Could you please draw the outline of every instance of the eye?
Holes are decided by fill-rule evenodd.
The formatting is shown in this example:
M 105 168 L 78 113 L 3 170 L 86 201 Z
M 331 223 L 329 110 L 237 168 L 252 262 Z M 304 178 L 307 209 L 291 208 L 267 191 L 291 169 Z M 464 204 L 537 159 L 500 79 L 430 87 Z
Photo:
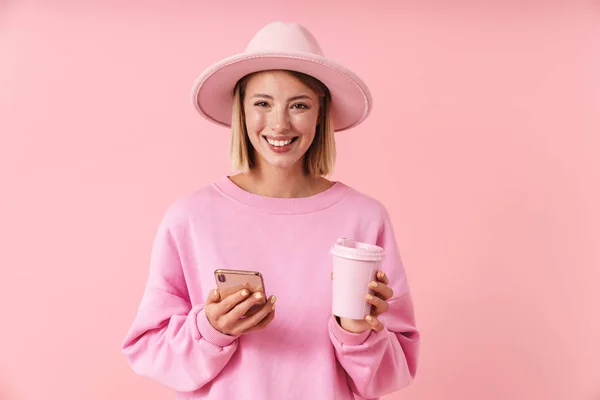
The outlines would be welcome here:
M 268 103 L 264 101 L 261 101 L 257 102 L 253 105 L 260 107 L 267 107 L 268 105 Z
M 297 103 L 293 105 L 293 108 L 302 109 L 308 109 L 309 107 L 309 106 L 303 103 Z

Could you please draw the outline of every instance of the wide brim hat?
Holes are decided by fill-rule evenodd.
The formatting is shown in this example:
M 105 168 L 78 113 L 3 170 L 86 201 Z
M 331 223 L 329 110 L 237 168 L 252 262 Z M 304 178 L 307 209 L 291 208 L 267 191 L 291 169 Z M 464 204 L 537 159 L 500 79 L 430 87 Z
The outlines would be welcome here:
M 291 70 L 309 75 L 321 81 L 329 89 L 331 96 L 331 114 L 335 131 L 342 131 L 356 126 L 366 119 L 372 108 L 372 97 L 366 84 L 353 72 L 341 65 L 325 57 L 315 37 L 304 27 L 295 23 L 273 22 L 258 31 L 249 43 L 244 52 L 225 58 L 206 69 L 197 79 L 193 86 L 192 97 L 194 105 L 198 112 L 209 120 L 223 126 L 231 127 L 233 95 L 234 87 L 239 80 L 250 73 L 269 70 Z

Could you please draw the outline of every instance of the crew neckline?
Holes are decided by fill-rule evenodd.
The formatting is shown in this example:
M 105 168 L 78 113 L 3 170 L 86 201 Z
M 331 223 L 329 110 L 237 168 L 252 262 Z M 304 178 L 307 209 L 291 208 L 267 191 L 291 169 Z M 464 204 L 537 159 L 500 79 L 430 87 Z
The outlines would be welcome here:
M 272 214 L 301 214 L 314 212 L 328 208 L 339 201 L 349 192 L 350 188 L 344 184 L 338 181 L 333 181 L 333 185 L 327 189 L 312 196 L 295 198 L 284 198 L 270 197 L 256 194 L 246 191 L 234 183 L 229 176 L 224 176 L 213 184 L 216 190 L 226 197 L 237 202 L 261 212 Z

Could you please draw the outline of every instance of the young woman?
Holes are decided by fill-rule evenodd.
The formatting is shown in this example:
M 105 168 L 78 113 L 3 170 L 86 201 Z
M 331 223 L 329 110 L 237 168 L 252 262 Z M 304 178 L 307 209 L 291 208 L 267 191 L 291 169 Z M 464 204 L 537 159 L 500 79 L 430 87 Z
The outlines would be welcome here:
M 372 99 L 366 86 L 355 74 L 323 56 L 316 39 L 301 25 L 275 22 L 258 31 L 245 51 L 211 66 L 198 78 L 193 91 L 194 104 L 202 115 L 219 124 L 231 127 L 231 158 L 237 172 L 174 202 L 163 217 L 153 246 L 149 276 L 138 313 L 123 344 L 123 351 L 134 370 L 176 390 L 178 399 L 330 399 L 377 398 L 410 384 L 416 373 L 419 343 L 410 291 L 388 213 L 381 203 L 343 184 L 324 178 L 331 173 L 335 157 L 334 133 L 357 125 L 368 116 Z M 386 255 L 376 281 L 370 284 L 375 296 L 365 295 L 365 300 L 373 305 L 371 315 L 360 321 L 332 316 L 331 247 L 341 237 L 382 246 Z M 247 287 L 223 298 L 215 288 L 214 269 L 242 269 L 262 272 L 268 293 L 252 293 Z M 243 316 L 255 304 L 259 309 Z

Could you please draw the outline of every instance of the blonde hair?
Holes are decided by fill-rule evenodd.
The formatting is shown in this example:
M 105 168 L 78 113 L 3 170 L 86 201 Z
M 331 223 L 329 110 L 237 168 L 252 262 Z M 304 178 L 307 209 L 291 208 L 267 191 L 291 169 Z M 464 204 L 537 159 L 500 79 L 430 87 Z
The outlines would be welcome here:
M 335 162 L 336 151 L 333 125 L 331 115 L 331 96 L 329 90 L 322 82 L 311 76 L 299 72 L 286 70 L 290 74 L 295 77 L 312 90 L 319 96 L 319 114 L 314 139 L 304 156 L 304 172 L 308 175 L 314 177 L 326 176 L 332 173 Z M 230 151 L 232 167 L 235 171 L 247 172 L 255 166 L 255 154 L 247 133 L 243 103 L 244 99 L 246 86 L 250 78 L 258 73 L 252 73 L 239 80 L 234 89 L 234 96 L 232 110 L 232 117 Z

